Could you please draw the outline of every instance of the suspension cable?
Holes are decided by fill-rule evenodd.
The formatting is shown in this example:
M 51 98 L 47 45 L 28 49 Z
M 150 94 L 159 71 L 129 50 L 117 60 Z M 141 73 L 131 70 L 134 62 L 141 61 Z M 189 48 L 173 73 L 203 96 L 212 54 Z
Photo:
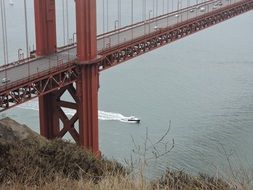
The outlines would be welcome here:
M 104 1 L 106 0 L 103 0 L 102 6 L 104 7 L 102 8 L 103 10 L 102 9 L 103 15 L 103 35 L 105 32 L 105 5 Z M 103 37 L 103 49 L 105 49 L 105 37 Z
M 133 25 L 133 19 L 134 21 L 133 14 L 134 14 L 133 11 L 134 9 L 133 4 L 133 0 L 131 0 L 131 25 Z
M 163 15 L 164 13 L 164 0 L 163 0 L 162 5 L 162 10 L 163 8 L 162 13 Z
M 132 26 L 134 21 L 133 14 L 134 9 L 133 0 L 131 0 L 131 24 Z M 131 29 L 131 33 L 132 37 L 131 35 L 133 41 L 133 29 Z
M 142 21 L 146 22 L 146 0 L 143 0 L 142 5 L 143 3 L 142 9 L 143 13 L 142 18 L 143 16 Z M 146 26 L 144 23 L 144 35 L 146 35 Z
M 29 41 L 28 36 L 28 31 L 27 16 L 27 5 L 26 0 L 24 0 L 24 7 L 25 21 L 25 32 L 26 46 L 26 57 L 30 58 L 28 57 L 30 57 L 29 54 L 29 46 L 28 48 L 29 44 L 28 46 Z M 28 64 L 28 75 L 30 78 L 30 61 Z
M 4 58 L 4 65 L 7 65 L 8 63 L 8 55 L 7 51 L 8 51 L 7 41 L 6 26 L 6 22 L 5 9 L 5 5 L 4 0 L 1 0 L 0 5 L 1 11 L 1 15 L 2 31 L 3 42 L 3 46 L 4 52 L 3 50 Z M 7 77 L 7 71 L 5 68 L 5 78 L 6 82 L 8 80 Z M 7 83 L 6 84 L 7 86 Z
M 169 0 L 167 0 L 167 13 L 171 12 L 169 10 L 170 7 L 169 4 Z
M 158 15 L 158 0 L 156 0 L 156 18 Z
M 6 41 L 5 34 L 4 25 L 4 21 L 5 17 L 4 19 L 3 8 L 3 0 L 0 1 L 1 5 L 0 3 L 1 13 L 1 17 L 2 31 L 3 45 L 3 52 L 4 60 L 4 64 L 7 64 L 6 55 Z
M 27 15 L 27 5 L 26 0 L 24 0 L 24 7 L 25 21 L 25 31 L 26 45 L 26 51 L 27 57 L 31 57 L 29 55 L 29 47 L 27 46 L 29 46 L 28 31 Z
M 66 4 L 65 2 L 66 8 L 66 18 L 67 32 L 67 45 L 69 45 L 69 11 L 68 0 L 66 0 Z
M 107 16 L 106 20 L 107 19 L 106 21 L 107 25 L 107 33 L 109 30 L 109 15 L 107 14 L 109 14 L 108 1 L 109 0 L 106 0 L 106 2 L 107 6 L 106 4 L 107 9 L 106 12 Z
M 67 45 L 71 44 L 69 42 L 69 11 L 68 0 L 66 0 L 66 4 L 65 2 L 66 8 L 66 18 L 67 32 Z M 68 60 L 70 60 L 70 51 L 68 48 L 67 52 L 68 54 Z
M 62 22 L 63 26 L 63 45 L 65 46 L 66 45 L 65 36 L 65 9 L 64 11 L 65 7 L 65 0 L 62 0 L 62 20 L 63 24 Z
M 117 35 L 117 39 L 118 47 L 119 49 L 119 45 L 120 41 L 119 43 L 120 39 L 119 36 L 120 22 L 121 15 L 119 14 L 121 14 L 120 10 L 121 10 L 120 0 L 118 0 L 118 20 L 115 21 L 114 25 L 115 31 L 117 29 L 118 30 Z
M 153 10 L 152 8 L 153 18 L 155 15 L 155 0 L 153 0 Z
M 8 64 L 9 63 L 8 52 L 8 39 L 7 32 L 6 17 L 6 10 L 5 12 L 6 6 L 5 5 L 5 1 L 3 0 L 3 8 L 4 22 L 4 26 L 5 36 L 6 50 L 6 63 Z
M 169 6 L 170 8 L 169 4 L 169 0 L 167 0 L 167 13 L 168 15 L 170 11 L 169 10 Z M 169 17 L 167 15 L 167 28 L 169 25 Z
M 146 7 L 145 0 L 142 0 L 142 21 L 145 21 L 146 19 Z
M 121 0 L 118 0 L 118 28 L 122 27 L 121 26 Z

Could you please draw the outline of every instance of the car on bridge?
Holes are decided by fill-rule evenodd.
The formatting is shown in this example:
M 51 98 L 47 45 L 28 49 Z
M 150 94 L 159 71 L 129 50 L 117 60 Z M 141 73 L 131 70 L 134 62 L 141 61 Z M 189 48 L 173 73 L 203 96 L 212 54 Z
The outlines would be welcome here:
M 10 79 L 9 79 L 5 77 L 6 78 L 2 78 L 2 83 L 5 84 L 10 82 Z
M 200 12 L 205 12 L 206 8 L 205 10 L 205 7 L 200 7 L 199 11 L 200 9 Z

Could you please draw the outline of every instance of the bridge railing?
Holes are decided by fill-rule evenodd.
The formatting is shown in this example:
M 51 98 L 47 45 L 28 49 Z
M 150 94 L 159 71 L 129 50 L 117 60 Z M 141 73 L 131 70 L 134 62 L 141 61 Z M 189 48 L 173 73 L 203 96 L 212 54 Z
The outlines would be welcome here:
M 248 0 L 210 0 L 205 2 L 182 9 L 178 11 L 159 16 L 159 17 L 149 19 L 145 21 L 134 24 L 133 25 L 121 28 L 115 30 L 98 36 L 97 45 L 98 43 L 98 53 L 106 52 L 110 52 L 110 49 L 119 47 L 122 44 L 136 40 L 136 39 L 151 35 L 159 30 L 171 27 L 177 24 L 197 17 L 202 15 L 207 14 L 221 8 L 238 2 L 246 1 Z M 0 68 L 0 88 L 6 88 L 13 83 L 24 79 L 27 80 L 33 76 L 39 76 L 41 72 L 46 72 L 50 73 L 56 68 L 60 66 L 76 59 L 75 46 L 69 46 L 62 49 L 56 54 L 45 57 L 37 58 L 33 58 L 25 60 L 21 60 L 12 64 L 6 65 Z M 221 1 L 221 4 L 217 3 Z
M 244 1 L 246 0 L 210 0 L 205 2 L 188 7 L 163 15 L 140 22 L 132 25 L 117 29 L 99 36 L 98 37 L 97 45 L 99 54 L 100 53 L 116 47 L 128 41 L 132 41 L 141 37 L 150 35 L 158 30 L 170 27 L 177 24 L 197 17 L 211 12 L 221 8 L 238 2 Z
M 57 54 L 46 57 L 43 57 L 35 59 L 32 62 L 31 60 L 27 63 L 25 63 L 25 64 L 21 62 L 12 66 L 11 68 L 7 68 L 2 70 L 0 70 L 0 91 L 5 90 L 26 82 L 34 80 L 34 79 L 42 77 L 54 72 L 62 70 L 63 68 L 68 66 L 68 63 L 72 62 L 72 64 L 75 59 L 75 56 L 73 56 L 66 54 Z

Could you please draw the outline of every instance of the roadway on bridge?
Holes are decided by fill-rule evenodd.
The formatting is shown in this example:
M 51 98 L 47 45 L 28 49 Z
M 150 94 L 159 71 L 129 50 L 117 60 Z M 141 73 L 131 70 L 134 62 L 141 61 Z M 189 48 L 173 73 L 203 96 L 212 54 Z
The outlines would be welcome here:
M 213 11 L 226 6 L 230 4 L 239 2 L 244 0 L 212 0 L 204 3 L 200 4 L 190 7 L 168 14 L 147 20 L 130 26 L 121 28 L 119 29 L 115 28 L 115 30 L 111 32 L 98 36 L 97 43 L 98 54 L 103 54 L 103 51 L 116 47 L 127 42 L 131 42 L 135 39 L 139 38 L 154 32 L 160 29 L 170 27 L 174 25 L 187 20 Z M 8 86 L 12 83 L 25 79 L 27 79 L 31 76 L 35 76 L 40 74 L 40 73 L 49 71 L 62 65 L 76 60 L 76 47 L 73 46 L 64 50 L 60 51 L 55 54 L 48 56 L 39 58 L 26 62 L 18 62 L 11 64 L 7 67 L 0 67 L 0 88 L 4 88 Z

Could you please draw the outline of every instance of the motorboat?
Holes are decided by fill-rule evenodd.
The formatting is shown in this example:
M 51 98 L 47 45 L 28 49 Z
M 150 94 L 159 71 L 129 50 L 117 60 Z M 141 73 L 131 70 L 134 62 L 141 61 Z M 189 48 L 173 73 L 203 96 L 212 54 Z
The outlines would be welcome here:
M 128 121 L 134 123 L 138 123 L 139 124 L 140 123 L 140 119 L 133 116 L 130 116 L 128 119 Z

